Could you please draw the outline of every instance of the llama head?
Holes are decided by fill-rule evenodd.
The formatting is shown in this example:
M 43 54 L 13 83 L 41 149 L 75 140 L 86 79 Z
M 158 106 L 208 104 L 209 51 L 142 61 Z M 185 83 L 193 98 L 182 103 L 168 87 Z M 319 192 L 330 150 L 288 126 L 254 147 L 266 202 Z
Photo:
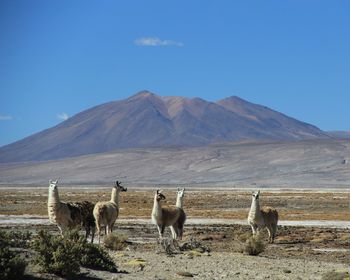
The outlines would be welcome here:
M 161 192 L 163 191 L 158 189 L 156 192 L 156 197 L 157 201 L 165 200 L 166 198 Z
M 177 196 L 180 197 L 184 197 L 185 192 L 185 188 L 182 189 L 178 188 L 177 191 Z
M 252 195 L 253 200 L 258 200 L 260 195 L 260 190 L 253 192 Z
M 121 182 L 117 181 L 116 182 L 114 186 L 114 188 L 115 188 L 119 191 L 126 192 L 127 190 L 127 188 L 124 188 L 121 184 L 120 186 Z
M 57 190 L 58 179 L 54 180 L 56 181 L 53 180 L 49 180 L 49 190 Z

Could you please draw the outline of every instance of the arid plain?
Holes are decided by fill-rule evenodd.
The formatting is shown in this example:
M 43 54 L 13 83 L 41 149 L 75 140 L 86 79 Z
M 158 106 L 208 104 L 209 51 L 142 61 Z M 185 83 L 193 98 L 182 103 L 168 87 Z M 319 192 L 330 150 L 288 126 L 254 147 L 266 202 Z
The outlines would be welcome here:
M 251 190 L 222 188 L 211 189 L 187 188 L 184 208 L 188 216 L 183 243 L 194 238 L 210 249 L 210 252 L 191 254 L 187 252 L 173 255 L 171 258 L 161 251 L 156 241 L 157 233 L 155 226 L 151 224 L 150 218 L 155 187 L 138 188 L 128 185 L 128 191 L 120 196 L 120 214 L 116 226 L 116 231 L 127 235 L 130 242 L 127 248 L 122 251 L 111 253 L 119 267 L 129 272 L 129 274 L 110 274 L 106 272 L 87 271 L 91 276 L 104 279 L 182 279 L 177 273 L 181 271 L 191 272 L 196 279 L 321 279 L 326 272 L 348 268 L 350 261 L 350 191 L 345 189 L 316 191 L 312 190 L 281 190 L 261 189 L 261 205 L 269 205 L 278 209 L 280 217 L 280 224 L 275 244 L 267 246 L 264 252 L 257 257 L 242 255 L 242 246 L 251 233 L 250 227 L 245 222 L 251 202 Z M 47 222 L 47 188 L 34 188 L 30 186 L 11 186 L 11 188 L 2 187 L 0 191 L 0 227 L 7 230 L 15 229 L 35 231 L 43 228 L 58 233 L 57 228 Z M 60 198 L 64 201 L 76 201 L 89 200 L 93 202 L 110 199 L 110 188 L 95 186 L 84 189 L 78 186 L 60 187 Z M 167 205 L 174 205 L 176 198 L 175 187 L 164 188 Z M 262 271 L 256 278 L 252 278 L 251 264 Z M 132 261 L 141 258 L 144 262 L 131 265 Z M 5 221 L 12 217 L 15 222 L 9 224 Z M 263 237 L 266 242 L 267 237 L 264 231 Z

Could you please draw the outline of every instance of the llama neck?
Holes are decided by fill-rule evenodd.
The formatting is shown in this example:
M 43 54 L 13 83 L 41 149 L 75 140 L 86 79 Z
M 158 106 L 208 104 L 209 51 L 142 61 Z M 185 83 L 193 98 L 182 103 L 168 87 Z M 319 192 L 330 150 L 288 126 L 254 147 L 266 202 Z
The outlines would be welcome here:
M 154 216 L 161 217 L 162 213 L 161 208 L 161 204 L 157 199 L 157 195 L 155 195 L 153 208 L 152 211 L 152 215 Z
M 57 189 L 52 189 L 54 190 L 49 190 L 48 203 L 49 204 L 59 204 L 60 202 L 58 191 Z
M 260 210 L 259 199 L 254 199 L 253 197 L 252 202 L 249 214 L 251 215 L 258 216 L 260 214 Z
M 177 198 L 176 203 L 176 207 L 181 208 L 183 208 L 183 196 L 178 195 Z
M 119 191 L 115 188 L 113 188 L 112 191 L 111 196 L 111 200 L 109 200 L 117 205 L 119 205 Z

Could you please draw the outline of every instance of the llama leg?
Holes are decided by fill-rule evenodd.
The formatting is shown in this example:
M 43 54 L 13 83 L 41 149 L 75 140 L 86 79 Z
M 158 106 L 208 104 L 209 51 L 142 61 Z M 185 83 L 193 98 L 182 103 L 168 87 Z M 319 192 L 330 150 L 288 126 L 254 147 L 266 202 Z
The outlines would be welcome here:
M 157 226 L 158 231 L 159 235 L 159 239 L 160 238 L 164 237 L 162 235 L 162 231 L 160 226 L 158 224 Z
M 268 240 L 269 243 L 272 243 L 272 234 L 271 229 L 268 225 L 268 227 L 266 227 L 268 232 L 269 237 Z
M 60 231 L 60 234 L 63 236 L 64 233 L 68 228 L 69 227 L 63 224 L 59 224 L 61 225 L 57 225 Z
M 95 232 L 96 228 L 94 227 L 92 227 L 91 232 L 91 242 L 92 244 L 94 240 Z
M 57 225 L 61 235 L 63 236 L 63 231 L 62 226 Z
M 163 237 L 165 229 L 165 227 L 163 224 L 161 228 L 161 233 L 162 237 Z
M 85 226 L 85 238 L 86 242 L 87 242 L 88 237 L 90 234 L 90 227 L 89 226 Z
M 275 224 L 273 225 L 272 226 L 272 243 L 274 243 L 274 238 L 275 240 L 277 229 L 277 225 Z
M 101 229 L 101 225 L 98 223 L 96 223 L 96 227 L 98 236 L 98 242 L 100 245 L 100 241 Z
M 252 231 L 253 236 L 255 236 L 257 232 L 257 226 L 254 224 L 251 225 Z
M 183 236 L 183 231 L 184 227 L 182 224 L 178 229 L 178 236 L 181 241 Z
M 110 230 L 111 234 L 112 233 L 115 223 L 114 221 L 111 225 Z
M 175 233 L 174 240 L 179 238 L 180 228 L 179 230 L 179 225 L 177 224 L 174 229 Z
M 175 228 L 175 226 L 170 226 L 171 231 L 172 235 L 172 238 L 175 240 L 177 238 L 177 234 Z

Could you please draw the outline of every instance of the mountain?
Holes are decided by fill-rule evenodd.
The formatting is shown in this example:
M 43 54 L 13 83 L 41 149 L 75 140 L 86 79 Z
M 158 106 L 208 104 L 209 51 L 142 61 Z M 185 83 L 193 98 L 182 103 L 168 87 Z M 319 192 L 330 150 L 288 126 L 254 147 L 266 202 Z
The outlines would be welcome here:
M 299 121 L 260 105 L 253 104 L 238 97 L 231 97 L 215 102 L 209 102 L 199 98 L 169 97 L 161 97 L 147 91 L 143 91 L 124 100 L 106 103 L 81 112 L 56 126 L 0 148 L 0 163 L 49 160 L 110 151 L 117 149 L 173 146 L 182 147 L 201 146 L 219 142 L 250 140 L 296 140 L 322 138 L 327 138 L 328 135 L 314 126 Z
M 332 136 L 339 139 L 350 139 L 350 131 L 328 131 L 327 133 Z

